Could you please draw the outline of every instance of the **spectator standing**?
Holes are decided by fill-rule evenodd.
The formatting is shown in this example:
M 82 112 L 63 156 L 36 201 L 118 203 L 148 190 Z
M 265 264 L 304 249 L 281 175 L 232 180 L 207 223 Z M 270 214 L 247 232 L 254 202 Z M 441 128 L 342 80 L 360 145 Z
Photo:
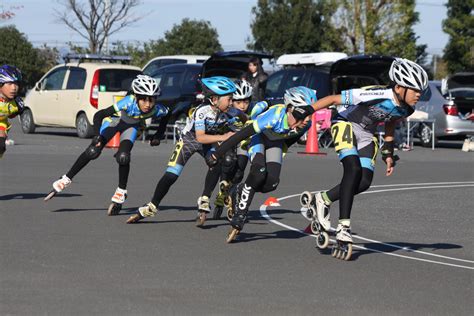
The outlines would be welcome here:
M 261 60 L 255 57 L 251 58 L 248 64 L 248 70 L 246 74 L 241 78 L 250 83 L 253 89 L 252 94 L 251 102 L 258 102 L 264 100 L 264 95 L 266 83 L 268 76 L 264 71 L 262 67 Z

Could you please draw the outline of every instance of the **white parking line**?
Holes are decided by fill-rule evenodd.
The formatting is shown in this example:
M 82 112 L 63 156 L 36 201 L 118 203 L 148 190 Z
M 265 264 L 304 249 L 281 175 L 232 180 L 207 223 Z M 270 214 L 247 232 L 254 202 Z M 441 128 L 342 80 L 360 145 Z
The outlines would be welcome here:
M 364 192 L 361 194 L 367 194 L 384 192 L 422 189 L 443 188 L 474 187 L 474 182 L 440 182 L 438 183 L 425 183 L 403 184 L 371 186 L 373 187 L 404 186 L 419 186 L 417 187 L 400 188 L 369 191 Z M 390 247 L 403 250 L 410 252 L 456 261 L 459 261 L 469 263 L 474 263 L 474 261 L 451 257 L 417 250 L 392 244 L 385 243 L 380 241 L 374 240 L 357 235 L 352 236 L 355 238 L 376 243 Z M 355 248 L 367 250 L 384 254 L 408 259 L 421 261 L 450 266 L 467 269 L 474 270 L 474 267 L 454 264 L 438 261 L 412 257 L 378 250 L 357 245 L 353 245 Z M 271 218 L 266 211 L 267 206 L 261 204 L 260 211 L 262 217 L 275 224 L 280 226 L 305 235 L 315 237 L 313 234 L 308 234 L 301 230 L 282 223 Z M 293 197 L 300 196 L 300 194 L 294 194 L 278 198 L 278 201 L 286 200 Z M 336 240 L 329 239 L 333 242 Z M 458 185 L 452 185 L 454 184 L 460 184 Z M 424 186 L 429 185 L 431 186 Z

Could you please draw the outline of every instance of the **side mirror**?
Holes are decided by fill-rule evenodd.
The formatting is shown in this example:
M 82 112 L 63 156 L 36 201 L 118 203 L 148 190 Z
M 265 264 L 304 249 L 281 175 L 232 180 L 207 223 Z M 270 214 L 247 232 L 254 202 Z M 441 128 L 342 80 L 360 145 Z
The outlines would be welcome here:
M 40 89 L 40 82 L 36 82 L 35 85 L 35 91 L 39 91 Z

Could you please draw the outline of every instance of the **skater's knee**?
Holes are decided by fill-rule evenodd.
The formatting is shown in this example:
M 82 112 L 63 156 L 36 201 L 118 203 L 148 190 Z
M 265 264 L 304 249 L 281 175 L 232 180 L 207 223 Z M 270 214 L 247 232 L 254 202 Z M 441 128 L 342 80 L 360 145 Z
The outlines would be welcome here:
M 178 179 L 178 175 L 175 174 L 167 171 L 164 175 L 163 177 L 163 181 L 164 181 L 169 185 L 171 185 Z
M 263 193 L 266 193 L 274 191 L 278 186 L 280 178 L 276 176 L 274 176 L 269 173 L 266 178 L 266 180 L 264 184 L 261 189 L 262 194 Z
M 235 174 L 232 180 L 232 183 L 240 183 L 242 180 L 244 176 L 244 171 L 239 169 L 238 169 Z
M 131 153 L 129 152 L 118 152 L 115 157 L 116 157 L 116 160 L 119 165 L 127 165 L 130 163 L 131 157 Z
M 88 159 L 89 158 L 91 160 L 97 159 L 100 156 L 102 149 L 101 147 L 98 147 L 94 145 L 89 145 L 86 150 L 85 153 Z
M 231 151 L 230 151 L 225 154 L 223 159 L 222 162 L 222 172 L 224 173 L 228 173 L 232 172 L 235 166 L 236 161 L 236 157 L 235 152 Z
M 259 165 L 252 165 L 250 169 L 250 171 L 246 181 L 250 186 L 256 190 L 258 190 L 262 187 L 265 182 L 265 181 L 267 174 L 265 166 Z
M 360 182 L 358 194 L 365 191 L 370 188 L 372 181 L 373 176 L 373 172 L 369 171 L 367 172 L 366 173 L 364 169 L 362 172 L 362 177 Z

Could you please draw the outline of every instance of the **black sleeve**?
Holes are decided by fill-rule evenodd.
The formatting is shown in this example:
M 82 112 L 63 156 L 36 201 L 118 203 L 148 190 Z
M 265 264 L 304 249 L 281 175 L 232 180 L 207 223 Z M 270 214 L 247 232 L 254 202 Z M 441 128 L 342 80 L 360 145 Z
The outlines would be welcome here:
M 222 157 L 226 152 L 238 145 L 241 141 L 246 139 L 257 133 L 255 132 L 253 125 L 249 125 L 238 132 L 231 137 L 220 145 L 216 150 L 217 151 L 213 154 L 217 158 Z
M 161 140 L 165 134 L 167 125 L 170 118 L 172 115 L 170 110 L 167 115 L 162 117 L 161 118 L 159 125 L 159 126 L 153 137 L 153 139 L 156 139 Z
M 109 107 L 101 110 L 95 113 L 93 120 L 93 124 L 94 132 L 95 136 L 100 134 L 100 128 L 102 124 L 103 119 L 112 115 L 116 112 L 114 106 Z

